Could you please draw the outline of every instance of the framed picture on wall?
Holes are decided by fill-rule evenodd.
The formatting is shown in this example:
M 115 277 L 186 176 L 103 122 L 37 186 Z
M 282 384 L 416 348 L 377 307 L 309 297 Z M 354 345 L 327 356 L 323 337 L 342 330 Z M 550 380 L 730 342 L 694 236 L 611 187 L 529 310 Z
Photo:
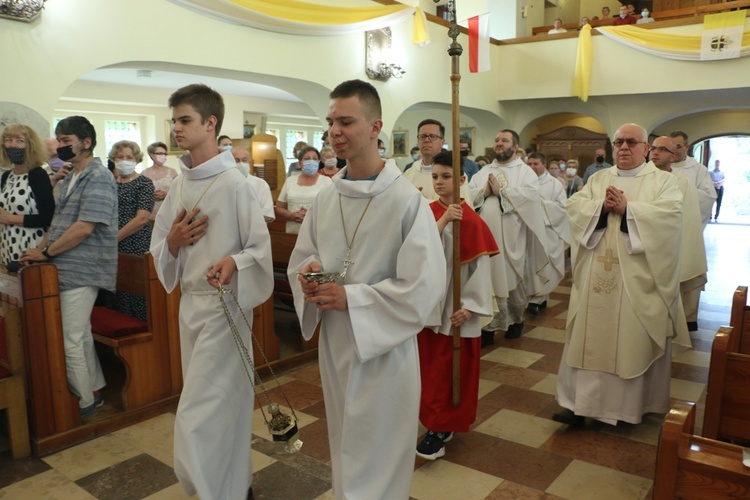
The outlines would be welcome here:
M 167 119 L 169 120 L 165 120 L 165 134 L 168 153 L 178 155 L 185 154 L 188 152 L 185 150 L 181 150 L 174 139 L 173 132 L 173 124 L 172 120 Z
M 475 136 L 475 127 L 460 127 L 459 132 L 460 142 L 468 142 L 469 146 L 469 154 L 472 155 L 474 154 L 474 149 L 473 151 Z
M 255 126 L 256 125 L 252 124 L 245 123 L 243 127 L 243 138 L 252 138 L 255 134 Z
M 408 144 L 409 144 L 408 135 L 408 131 L 405 130 L 401 131 L 394 131 L 392 137 L 392 157 L 402 157 L 407 156 Z

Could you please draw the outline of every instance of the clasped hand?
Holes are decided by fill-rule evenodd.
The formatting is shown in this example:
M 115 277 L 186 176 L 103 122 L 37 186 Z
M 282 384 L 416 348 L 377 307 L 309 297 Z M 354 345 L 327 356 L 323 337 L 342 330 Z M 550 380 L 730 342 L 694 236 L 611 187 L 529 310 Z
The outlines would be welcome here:
M 308 280 L 304 278 L 304 273 L 316 273 L 323 272 L 320 264 L 316 262 L 312 262 L 303 268 L 298 276 L 302 289 L 305 302 L 316 305 L 319 310 L 333 310 L 344 311 L 348 308 L 345 287 L 337 283 L 327 283 L 319 284 Z
M 603 204 L 603 213 L 613 212 L 622 215 L 625 213 L 627 205 L 627 200 L 624 195 L 624 192 L 613 186 L 607 186 L 605 194 L 605 198 Z
M 493 174 L 489 174 L 487 184 L 485 190 L 485 198 L 491 195 L 498 196 L 501 188 L 500 183 Z

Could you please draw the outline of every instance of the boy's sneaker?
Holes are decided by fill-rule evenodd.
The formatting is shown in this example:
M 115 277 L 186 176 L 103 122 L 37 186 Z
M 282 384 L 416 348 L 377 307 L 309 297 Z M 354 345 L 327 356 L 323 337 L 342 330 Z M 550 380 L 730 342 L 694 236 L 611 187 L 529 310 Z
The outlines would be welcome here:
M 94 394 L 94 403 L 96 408 L 99 408 L 103 406 L 104 402 L 104 398 L 100 391 L 94 391 L 93 396 Z
M 417 447 L 417 455 L 428 460 L 435 460 L 445 455 L 445 443 L 454 437 L 452 432 L 441 433 L 430 431 L 429 430 Z
M 81 420 L 82 419 L 84 419 L 90 416 L 95 412 L 97 408 L 95 403 L 92 404 L 84 408 L 79 408 L 79 412 Z

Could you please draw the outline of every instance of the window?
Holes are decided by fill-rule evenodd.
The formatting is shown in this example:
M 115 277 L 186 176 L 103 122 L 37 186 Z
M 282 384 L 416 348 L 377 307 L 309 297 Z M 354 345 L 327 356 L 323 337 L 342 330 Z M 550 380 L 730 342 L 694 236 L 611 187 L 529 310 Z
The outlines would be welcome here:
M 297 142 L 302 141 L 307 142 L 307 132 L 305 131 L 287 129 L 285 135 L 285 158 L 290 159 L 296 158 L 294 156 L 294 147 Z
M 127 140 L 132 141 L 140 146 L 141 140 L 140 126 L 139 122 L 125 121 L 105 120 L 105 146 L 106 150 L 102 156 L 107 156 L 115 143 L 122 140 Z
M 312 144 L 316 149 L 320 150 L 323 146 L 323 136 L 324 132 L 322 131 L 315 131 L 317 132 L 313 132 L 313 140 Z

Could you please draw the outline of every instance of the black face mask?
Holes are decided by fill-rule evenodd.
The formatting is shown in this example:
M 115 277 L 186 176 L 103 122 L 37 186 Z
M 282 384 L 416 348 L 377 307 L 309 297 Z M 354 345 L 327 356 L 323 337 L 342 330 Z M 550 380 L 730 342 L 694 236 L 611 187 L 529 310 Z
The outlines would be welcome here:
M 460 156 L 465 158 L 469 156 L 469 151 L 467 150 L 460 150 Z
M 11 163 L 15 165 L 23 165 L 25 160 L 25 156 L 26 150 L 25 148 L 5 147 L 5 151 Z
M 72 148 L 73 146 L 81 143 L 83 141 L 79 141 L 78 143 L 70 145 L 57 148 L 58 158 L 63 161 L 66 162 L 74 158 L 78 154 L 73 152 Z
M 603 163 L 605 159 L 604 156 L 597 156 L 596 158 L 596 162 L 599 163 Z

